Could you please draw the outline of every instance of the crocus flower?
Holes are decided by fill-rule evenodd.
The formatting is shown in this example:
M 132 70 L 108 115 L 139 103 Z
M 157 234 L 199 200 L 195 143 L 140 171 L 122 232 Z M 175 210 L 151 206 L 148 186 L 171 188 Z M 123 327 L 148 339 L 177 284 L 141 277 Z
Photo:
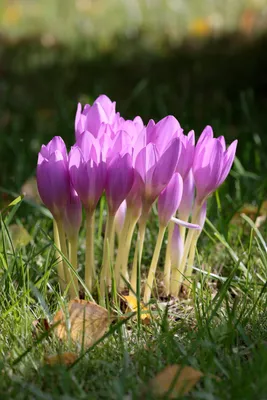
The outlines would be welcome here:
M 180 139 L 178 138 L 172 140 L 170 144 L 161 156 L 158 150 L 154 143 L 150 143 L 141 150 L 137 156 L 135 162 L 135 168 L 140 177 L 140 189 L 144 202 L 150 207 L 160 193 L 166 186 L 170 180 L 175 170 L 178 159 L 177 155 L 180 154 Z
M 88 131 L 97 137 L 100 127 L 102 123 L 109 124 L 111 125 L 116 123 L 116 121 L 119 117 L 115 110 L 116 103 L 111 101 L 106 95 L 100 95 L 95 101 L 92 106 L 86 104 L 83 110 L 80 102 L 78 105 L 75 120 L 75 130 L 76 140 L 84 131 Z
M 69 168 L 72 185 L 78 194 L 84 206 L 92 211 L 94 210 L 103 192 L 106 181 L 106 163 L 102 160 L 99 142 L 88 132 L 84 132 L 82 136 L 78 140 L 75 146 L 72 147 L 69 156 Z
M 123 227 L 125 219 L 127 208 L 126 200 L 124 200 L 121 204 L 117 211 L 115 215 L 115 229 L 118 236 L 121 234 Z
M 37 174 L 37 185 L 40 196 L 43 202 L 56 219 L 62 216 L 69 194 L 69 187 L 68 158 L 66 147 L 62 138 L 57 136 L 50 141 L 47 146 L 43 145 L 38 155 Z
M 183 185 L 183 193 L 178 212 L 179 212 L 179 217 L 183 220 L 187 221 L 191 213 L 194 199 L 194 194 L 195 190 L 194 179 L 192 170 L 190 170 L 188 175 L 186 179 L 184 180 Z
M 68 238 L 72 238 L 74 236 L 78 235 L 78 233 L 80 229 L 82 221 L 82 207 L 81 202 L 78 195 L 76 191 L 71 187 L 69 193 L 68 199 L 65 207 L 64 218 L 64 228 L 66 232 Z
M 157 147 L 161 155 L 166 149 L 172 140 L 173 139 L 181 135 L 183 131 L 179 123 L 176 118 L 170 115 L 160 120 L 156 125 L 152 119 L 147 126 L 146 132 L 147 138 L 147 143 L 154 143 Z
M 236 140 L 226 149 L 224 138 L 213 138 L 212 128 L 208 126 L 203 131 L 196 146 L 195 159 L 194 157 L 193 170 L 194 178 L 197 191 L 197 202 L 201 204 L 204 200 L 214 192 L 223 182 L 226 178 L 232 166 L 236 152 L 237 140 Z
M 131 189 L 134 181 L 134 171 L 132 165 L 132 160 L 130 155 L 127 153 L 123 155 L 119 154 L 112 159 L 108 165 L 107 170 L 106 191 L 106 195 L 110 214 L 111 212 L 114 216 L 122 202 L 125 200 Z
M 159 221 L 162 226 L 167 226 L 170 220 L 176 212 L 179 206 L 182 197 L 183 189 L 183 181 L 181 176 L 179 173 L 175 173 L 172 177 L 170 181 L 164 190 L 163 190 L 158 199 L 158 211 Z
M 194 159 L 195 151 L 195 136 L 194 131 L 190 131 L 187 136 L 182 133 L 180 134 L 179 138 L 181 142 L 181 154 L 178 158 L 177 167 L 176 165 L 176 170 L 182 177 L 185 181 L 192 167 Z

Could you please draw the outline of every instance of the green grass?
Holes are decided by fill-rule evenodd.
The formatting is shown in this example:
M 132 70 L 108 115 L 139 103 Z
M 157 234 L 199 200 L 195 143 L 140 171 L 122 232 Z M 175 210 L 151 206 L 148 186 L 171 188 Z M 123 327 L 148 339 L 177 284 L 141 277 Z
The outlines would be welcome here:
M 0 266 L 0 399 L 123 399 L 156 398 L 150 392 L 148 384 L 151 378 L 167 365 L 174 363 L 189 365 L 200 370 L 206 375 L 186 398 L 199 399 L 265 399 L 267 390 L 267 353 L 266 282 L 267 274 L 266 223 L 257 231 L 248 219 L 236 227 L 229 222 L 238 208 L 247 202 L 260 206 L 266 198 L 266 100 L 264 96 L 266 59 L 263 53 L 265 39 L 240 46 L 236 37 L 228 37 L 215 43 L 210 42 L 199 51 L 185 45 L 174 51 L 167 50 L 161 55 L 144 53 L 137 43 L 120 43 L 115 52 L 90 57 L 90 51 L 63 47 L 46 50 L 33 40 L 16 45 L 3 44 L 0 55 L 2 73 L 0 105 L 0 153 L 2 208 L 11 201 L 29 176 L 34 175 L 37 155 L 40 145 L 47 142 L 56 134 L 61 135 L 70 146 L 73 142 L 73 121 L 77 99 L 91 100 L 100 93 L 106 93 L 117 102 L 117 107 L 126 118 L 141 114 L 145 121 L 150 117 L 157 119 L 173 112 L 187 132 L 194 127 L 198 136 L 206 124 L 214 125 L 215 135 L 225 134 L 228 141 L 239 138 L 238 159 L 227 181 L 209 202 L 208 216 L 211 222 L 207 222 L 199 243 L 195 267 L 206 270 L 207 274 L 198 272 L 198 283 L 191 299 L 166 306 L 166 301 L 159 298 L 159 307 L 154 310 L 151 325 L 140 327 L 133 318 L 124 323 L 115 320 L 107 337 L 85 355 L 73 345 L 61 343 L 54 335 L 39 331 L 34 334 L 33 321 L 44 318 L 51 320 L 61 301 L 58 290 L 55 251 L 47 234 L 52 235 L 52 222 L 39 208 L 22 201 L 1 213 Z M 44 355 L 76 350 L 82 359 L 72 368 L 45 366 L 43 360 Z M 158 226 L 156 217 L 153 213 L 148 226 L 142 269 L 143 274 L 151 261 Z M 23 225 L 31 235 L 32 241 L 25 247 L 14 249 L 7 227 L 14 223 Z M 79 260 L 81 271 L 84 261 L 84 231 L 81 235 Z M 97 238 L 97 262 L 101 263 L 102 235 Z M 164 248 L 159 262 L 162 268 Z

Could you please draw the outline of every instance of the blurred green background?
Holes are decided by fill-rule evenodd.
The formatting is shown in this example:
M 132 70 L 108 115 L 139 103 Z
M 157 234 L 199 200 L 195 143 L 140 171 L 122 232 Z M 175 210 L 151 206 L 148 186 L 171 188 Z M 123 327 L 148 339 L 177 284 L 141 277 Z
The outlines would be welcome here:
M 207 0 L 41 0 L 0 0 L 0 185 L 2 192 L 12 191 L 19 192 L 24 181 L 34 174 L 38 151 L 42 143 L 46 143 L 55 135 L 61 135 L 70 147 L 74 140 L 73 124 L 77 101 L 90 102 L 101 93 L 105 93 L 117 102 L 117 108 L 126 119 L 139 114 L 146 123 L 149 118 L 159 119 L 168 114 L 174 114 L 186 131 L 194 128 L 198 136 L 207 123 L 212 125 L 216 136 L 226 135 L 228 141 L 239 138 L 238 157 L 241 163 L 236 171 L 241 181 L 230 182 L 230 188 L 235 194 L 237 202 L 252 201 L 258 196 L 259 182 L 261 191 L 266 188 L 265 177 L 267 169 L 266 148 L 267 117 L 267 38 L 265 33 L 267 26 L 267 4 L 265 0 L 227 0 L 223 1 Z

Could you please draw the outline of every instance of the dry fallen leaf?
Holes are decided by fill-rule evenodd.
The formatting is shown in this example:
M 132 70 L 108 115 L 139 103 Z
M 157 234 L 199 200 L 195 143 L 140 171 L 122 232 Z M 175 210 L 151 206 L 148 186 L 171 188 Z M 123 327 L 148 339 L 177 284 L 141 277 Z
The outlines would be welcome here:
M 68 340 L 69 334 L 73 341 L 87 348 L 91 346 L 106 333 L 109 323 L 108 311 L 104 308 L 92 302 L 77 299 L 69 301 L 68 306 L 67 317 L 61 309 L 55 314 L 53 322 L 56 323 L 60 322 L 55 329 L 55 332 L 58 337 L 63 340 Z
M 13 245 L 15 248 L 27 246 L 30 242 L 32 239 L 30 235 L 26 229 L 23 226 L 19 225 L 13 224 L 9 226 L 9 231 L 12 239 Z
M 136 296 L 132 295 L 127 295 L 129 296 L 122 296 L 122 297 L 125 301 L 127 305 L 126 313 L 131 312 L 136 312 L 138 307 L 137 300 Z M 151 316 L 149 312 L 149 310 L 142 302 L 141 305 L 141 319 L 144 324 L 149 324 L 150 322 Z
M 156 375 L 150 382 L 150 386 L 154 394 L 158 396 L 166 395 L 168 392 L 169 398 L 175 398 L 179 395 L 184 395 L 188 393 L 198 382 L 203 375 L 203 373 L 189 366 L 173 365 L 169 365 Z
M 76 360 L 78 355 L 72 352 L 65 352 L 63 353 L 55 355 L 45 356 L 44 355 L 44 360 L 45 364 L 51 365 L 55 365 L 60 364 L 68 366 L 72 365 Z
M 33 336 L 36 337 L 41 333 L 48 332 L 50 329 L 50 325 L 48 320 L 44 318 L 42 319 L 34 320 L 32 323 L 33 330 L 32 331 Z
M 243 223 L 243 221 L 241 217 L 241 214 L 245 214 L 255 222 L 255 226 L 258 228 L 266 221 L 267 217 L 267 200 L 265 200 L 261 205 L 260 209 L 258 209 L 258 206 L 256 206 L 249 204 L 244 204 L 233 217 L 231 220 L 231 223 L 239 224 Z

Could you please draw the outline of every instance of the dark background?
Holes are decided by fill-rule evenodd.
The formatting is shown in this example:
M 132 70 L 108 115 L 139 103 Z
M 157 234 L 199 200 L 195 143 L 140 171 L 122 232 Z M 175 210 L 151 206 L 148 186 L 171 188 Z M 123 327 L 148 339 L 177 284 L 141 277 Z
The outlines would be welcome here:
M 70 147 L 74 140 L 73 125 L 77 102 L 92 102 L 99 94 L 104 93 L 117 102 L 117 108 L 126 119 L 139 114 L 146 123 L 151 117 L 157 120 L 168 114 L 175 115 L 186 132 L 193 128 L 198 136 L 207 124 L 212 125 L 216 136 L 225 135 L 228 142 L 238 138 L 239 142 L 237 154 L 239 160 L 224 191 L 231 196 L 230 204 L 233 208 L 245 201 L 263 201 L 266 187 L 267 160 L 266 156 L 267 108 L 267 36 L 265 32 L 267 25 L 266 10 L 263 6 L 256 8 L 253 1 L 242 8 L 243 1 L 235 2 L 241 5 L 228 22 L 224 9 L 220 11 L 223 22 L 218 29 L 212 22 L 213 15 L 210 9 L 197 9 L 197 1 L 188 2 L 188 15 L 192 17 L 185 21 L 180 13 L 173 13 L 166 2 L 156 1 L 149 10 L 141 7 L 146 1 L 138 1 L 144 19 L 132 26 L 120 12 L 123 8 L 119 1 L 75 2 L 68 0 L 63 10 L 58 2 L 38 2 L 43 6 L 36 10 L 37 2 L 27 2 L 29 8 L 21 7 L 22 1 L 2 2 L 1 14 L 2 20 L 0 46 L 0 182 L 2 192 L 18 192 L 26 179 L 35 174 L 37 154 L 42 143 L 46 143 L 55 135 L 61 135 Z M 80 30 L 87 20 L 93 27 L 90 34 Z M 130 8 L 128 19 L 132 21 L 133 12 Z M 89 4 L 87 11 L 78 8 Z

